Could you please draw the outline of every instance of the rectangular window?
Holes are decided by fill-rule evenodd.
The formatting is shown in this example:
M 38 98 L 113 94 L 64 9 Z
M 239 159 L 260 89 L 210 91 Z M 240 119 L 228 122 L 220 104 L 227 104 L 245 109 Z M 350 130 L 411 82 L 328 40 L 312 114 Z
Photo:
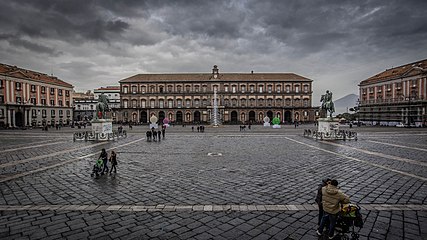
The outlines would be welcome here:
M 70 107 L 70 101 L 67 100 L 66 102 L 66 106 L 69 107 Z
M 36 98 L 35 97 L 31 97 L 30 102 L 31 100 L 31 104 L 36 105 L 37 103 L 36 102 Z
M 195 87 L 195 92 L 197 92 L 197 94 L 200 90 L 200 88 L 197 84 Z
M 0 96 L 0 103 L 4 103 L 4 96 Z
M 59 106 L 63 106 L 63 101 L 61 100 L 58 101 Z
M 125 86 L 123 88 L 123 93 L 126 94 L 128 93 L 128 88 L 129 87 Z
M 66 97 L 69 97 L 71 95 L 69 93 L 71 92 L 68 90 L 65 91 Z
M 36 118 L 37 116 L 37 110 L 33 109 L 32 112 L 32 118 Z
M 155 108 L 155 100 L 151 100 L 150 102 L 150 106 L 151 108 Z
M 41 89 L 41 93 L 44 94 L 46 93 L 46 87 L 42 86 Z
M 71 111 L 70 110 L 66 110 L 66 113 L 67 117 L 71 117 L 70 116 Z
M 141 92 L 144 93 L 146 92 L 146 86 L 141 86 Z
M 263 86 L 259 86 L 259 93 L 262 93 L 263 91 Z
M 242 93 L 244 93 L 246 90 L 246 86 L 244 85 L 242 85 L 241 88 Z
M 53 106 L 55 105 L 55 101 L 54 100 L 50 100 L 50 105 Z
M 272 91 L 272 86 L 270 85 L 268 85 L 268 93 L 271 93 Z
M 286 85 L 285 89 L 286 93 L 289 93 L 290 91 L 290 86 L 288 85 Z
M 232 92 L 235 93 L 236 91 L 236 86 L 232 86 Z
M 59 116 L 62 117 L 63 115 L 63 110 L 59 110 Z
M 308 86 L 306 85 L 304 85 L 304 92 L 307 93 L 308 91 Z
M 295 92 L 298 93 L 299 93 L 299 86 L 295 86 Z
M 186 102 L 186 107 L 190 107 L 191 105 L 191 100 L 187 99 Z
M 225 93 L 226 92 L 228 92 L 228 88 L 230 87 L 226 86 L 224 88 Z
M 141 100 L 141 108 L 146 108 L 146 101 L 145 100 Z
M 0 80 L 0 89 L 4 88 L 3 87 L 3 80 Z
M 35 85 L 31 85 L 31 92 L 34 92 L 32 93 L 36 92 L 36 86 Z
M 16 103 L 20 104 L 21 102 L 21 97 L 16 97 Z
M 159 100 L 159 108 L 164 108 L 164 100 Z
M 250 87 L 250 92 L 253 93 L 254 91 L 254 86 L 252 84 Z
M 58 89 L 58 95 L 61 96 L 62 96 L 62 89 Z
M 177 107 L 180 108 L 182 107 L 182 100 L 178 99 L 177 102 Z
M 41 104 L 45 106 L 46 104 L 46 99 L 41 99 Z
M 168 100 L 168 107 L 171 108 L 173 107 L 173 100 L 169 99 L 171 100 Z
M 47 114 L 47 111 L 46 110 L 42 110 L 42 117 L 45 118 L 46 118 Z
M 137 93 L 137 86 L 132 86 L 132 93 L 135 94 Z
M 50 88 L 50 95 L 54 95 L 55 93 L 55 88 Z
M 51 110 L 51 117 L 55 117 L 56 113 L 55 110 Z

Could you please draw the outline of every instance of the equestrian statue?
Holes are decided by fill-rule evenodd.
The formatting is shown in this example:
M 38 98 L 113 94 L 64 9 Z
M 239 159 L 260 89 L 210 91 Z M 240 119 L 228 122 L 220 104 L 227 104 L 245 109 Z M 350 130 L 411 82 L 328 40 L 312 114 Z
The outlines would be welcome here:
M 332 91 L 331 93 L 328 89 L 326 92 L 326 94 L 322 95 L 321 94 L 321 99 L 320 101 L 322 102 L 321 106 L 321 110 L 325 110 L 326 116 L 327 118 L 327 116 L 328 110 L 330 114 L 329 117 L 332 118 L 332 115 L 335 111 L 334 104 L 332 100 Z
M 106 119 L 106 112 L 110 110 L 108 105 L 109 101 L 107 96 L 103 94 L 101 94 L 98 99 L 98 101 L 96 105 L 96 114 L 95 119 Z

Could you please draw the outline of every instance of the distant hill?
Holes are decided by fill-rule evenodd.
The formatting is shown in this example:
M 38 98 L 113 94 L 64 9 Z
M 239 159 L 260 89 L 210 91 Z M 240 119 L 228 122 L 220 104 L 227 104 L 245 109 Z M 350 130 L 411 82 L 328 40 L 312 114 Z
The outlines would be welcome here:
M 333 100 L 335 108 L 335 112 L 334 115 L 345 113 L 347 112 L 347 107 L 349 109 L 354 107 L 357 105 L 357 101 L 359 97 L 358 95 L 354 94 L 350 94 L 336 100 Z M 349 111 L 348 111 L 349 113 L 353 113 Z

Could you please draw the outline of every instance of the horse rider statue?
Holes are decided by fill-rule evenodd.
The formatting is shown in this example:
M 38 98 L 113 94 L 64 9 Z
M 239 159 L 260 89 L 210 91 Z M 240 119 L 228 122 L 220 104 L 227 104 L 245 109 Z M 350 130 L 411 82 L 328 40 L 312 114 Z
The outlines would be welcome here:
M 321 99 L 320 101 L 322 102 L 321 109 L 326 111 L 326 117 L 327 115 L 328 110 L 330 114 L 329 117 L 332 118 L 332 113 L 336 112 L 335 111 L 334 104 L 332 100 L 332 91 L 331 93 L 328 89 L 326 92 L 326 94 L 322 95 L 321 94 Z
M 95 119 L 106 119 L 106 112 L 109 111 L 109 107 L 108 105 L 109 101 L 107 96 L 103 94 L 101 94 L 98 99 L 98 101 L 96 105 L 96 114 Z

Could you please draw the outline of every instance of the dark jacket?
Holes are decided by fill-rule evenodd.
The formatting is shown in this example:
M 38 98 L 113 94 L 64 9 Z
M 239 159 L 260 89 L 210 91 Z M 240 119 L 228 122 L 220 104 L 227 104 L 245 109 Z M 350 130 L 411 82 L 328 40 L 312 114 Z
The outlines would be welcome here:
M 107 152 L 101 152 L 99 159 L 100 157 L 104 162 L 108 161 L 108 156 Z

